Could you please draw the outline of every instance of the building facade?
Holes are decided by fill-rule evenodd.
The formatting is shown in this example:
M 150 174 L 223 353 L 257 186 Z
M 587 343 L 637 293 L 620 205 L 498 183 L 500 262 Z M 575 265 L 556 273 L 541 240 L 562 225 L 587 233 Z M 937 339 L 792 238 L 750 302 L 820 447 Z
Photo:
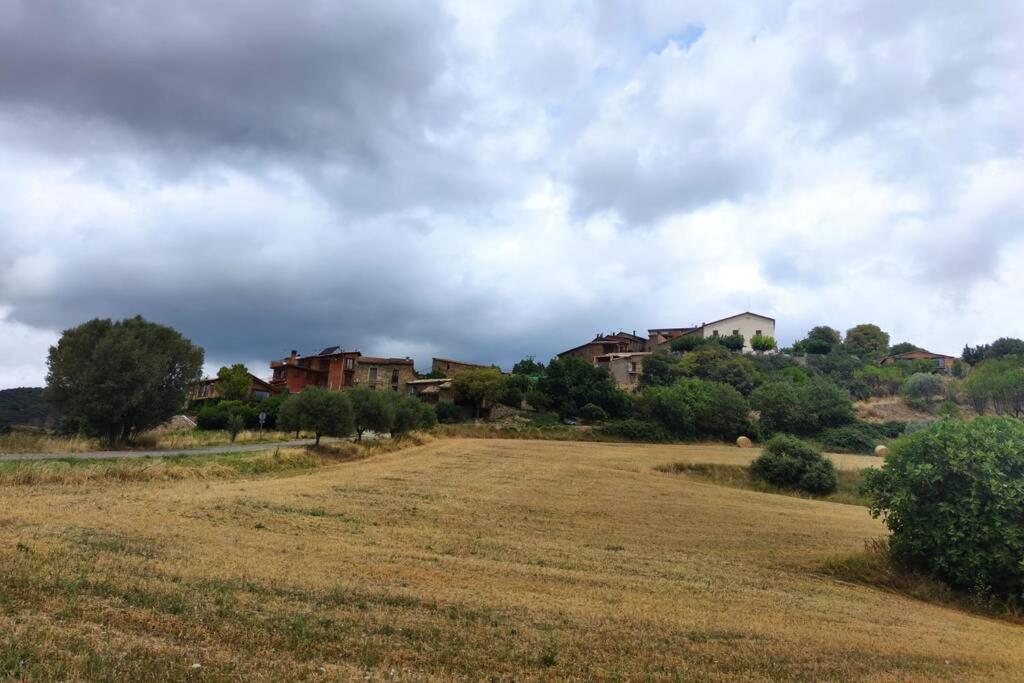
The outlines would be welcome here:
M 201 379 L 189 392 L 189 399 L 193 401 L 202 401 L 220 397 L 217 389 L 220 379 L 215 377 Z M 253 400 L 261 400 L 271 397 L 279 392 L 278 388 L 249 372 L 250 384 L 248 399 Z
M 614 353 L 601 355 L 595 358 L 595 365 L 608 371 L 618 388 L 633 392 L 639 390 L 639 383 L 643 368 L 643 363 L 646 357 L 650 356 L 652 352 L 627 352 L 625 353 Z
M 273 376 L 270 385 L 296 393 L 310 386 L 322 387 L 331 390 L 345 390 L 359 386 L 405 393 L 409 381 L 415 378 L 413 362 L 410 358 L 387 358 L 363 356 L 359 351 L 348 351 L 336 346 L 326 348 L 317 354 L 302 357 L 293 350 L 288 358 L 271 362 Z
M 443 373 L 445 377 L 450 379 L 460 372 L 464 372 L 468 370 L 487 369 L 491 369 L 495 367 L 493 366 L 442 358 L 433 358 L 431 368 L 432 372 L 437 373 Z
M 596 335 L 594 339 L 581 345 L 559 353 L 557 357 L 561 359 L 572 357 L 580 358 L 590 363 L 595 363 L 597 357 L 615 353 L 622 353 L 641 352 L 646 350 L 647 341 L 633 333 L 621 332 L 606 335 L 600 334 Z
M 934 353 L 924 350 L 916 350 L 909 352 L 887 356 L 878 362 L 882 365 L 891 365 L 900 362 L 912 362 L 922 360 L 932 362 L 935 366 L 936 371 L 944 373 L 948 373 L 952 371 L 955 363 L 958 359 L 952 356 Z
M 662 328 L 648 330 L 649 335 L 646 350 L 651 351 L 669 350 L 672 342 L 682 336 L 695 335 L 705 338 L 735 335 L 742 335 L 744 339 L 743 351 L 748 353 L 752 351 L 751 338 L 757 335 L 775 337 L 775 319 L 748 311 L 740 314 L 692 327 Z

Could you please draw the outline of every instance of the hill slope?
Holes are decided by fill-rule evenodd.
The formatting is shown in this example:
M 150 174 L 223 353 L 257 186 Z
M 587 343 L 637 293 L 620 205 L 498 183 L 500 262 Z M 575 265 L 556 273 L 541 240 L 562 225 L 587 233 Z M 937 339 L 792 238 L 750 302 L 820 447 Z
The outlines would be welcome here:
M 50 413 L 49 405 L 43 399 L 43 388 L 14 388 L 0 390 L 0 423 L 15 425 L 21 425 L 44 426 Z
M 1020 679 L 1024 674 L 1024 628 L 825 578 L 813 570 L 826 557 L 858 551 L 885 528 L 858 507 L 724 488 L 653 471 L 654 465 L 685 460 L 741 463 L 752 453 L 728 448 L 483 440 L 443 440 L 412 449 L 298 475 L 246 480 L 0 489 L 0 608 L 7 622 L 0 638 L 0 667 L 28 661 L 26 675 L 47 678 L 181 678 L 194 672 L 214 678 L 353 676 L 450 679 L 510 678 L 855 679 Z M 840 465 L 854 467 L 871 460 L 847 456 Z

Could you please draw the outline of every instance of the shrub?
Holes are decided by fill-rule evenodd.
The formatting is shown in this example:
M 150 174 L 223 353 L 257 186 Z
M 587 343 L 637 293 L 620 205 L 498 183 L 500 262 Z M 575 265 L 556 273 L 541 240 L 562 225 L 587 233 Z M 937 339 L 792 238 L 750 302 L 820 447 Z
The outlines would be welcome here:
M 599 435 L 631 441 L 641 442 L 658 443 L 668 442 L 672 440 L 671 434 L 659 424 L 648 421 L 632 419 L 610 421 L 596 430 Z
M 464 415 L 462 409 L 454 403 L 449 401 L 440 401 L 434 405 L 434 409 L 437 421 L 441 423 L 448 423 L 448 424 L 460 422 L 464 419 Z
M 909 399 L 915 399 L 927 401 L 943 394 L 944 392 L 944 384 L 941 378 L 936 375 L 928 373 L 917 373 L 910 376 L 903 384 L 901 388 L 902 395 Z
M 881 430 L 874 426 L 866 423 L 856 423 L 826 430 L 817 438 L 822 446 L 828 450 L 836 452 L 872 454 L 882 436 Z
M 745 339 L 743 335 L 739 334 L 733 335 L 726 335 L 718 338 L 718 343 L 731 351 L 736 352 L 742 351 L 745 344 Z
M 670 347 L 673 352 L 685 353 L 694 350 L 704 345 L 710 341 L 697 334 L 691 333 L 678 337 L 671 342 Z
M 392 437 L 398 439 L 402 438 L 410 432 L 417 430 L 428 430 L 437 424 L 436 414 L 432 407 L 424 403 L 417 398 L 409 396 L 400 396 L 392 392 L 388 394 L 392 403 L 392 419 L 390 431 Z
M 608 416 L 606 412 L 599 406 L 589 402 L 580 409 L 580 416 L 586 424 L 591 424 L 598 423 L 607 420 Z
M 780 432 L 804 435 L 814 435 L 825 429 L 851 423 L 854 419 L 850 395 L 833 382 L 823 377 L 817 377 L 808 381 L 796 384 L 778 381 L 764 384 L 751 394 L 751 406 L 760 412 L 760 425 L 764 437 Z
M 10 433 L 11 429 L 10 424 L 6 422 L 0 421 L 0 436 L 6 435 Z
M 780 434 L 773 437 L 766 443 L 762 453 L 751 465 L 751 471 L 754 476 L 780 488 L 798 489 L 812 494 L 821 495 L 833 492 L 837 485 L 837 477 L 834 466 L 827 458 L 806 443 L 793 436 Z
M 238 434 L 245 426 L 245 419 L 241 412 L 237 411 L 233 411 L 228 415 L 226 427 L 230 437 L 231 442 L 235 441 Z
M 870 497 L 873 517 L 882 516 L 892 533 L 890 544 L 894 559 L 911 568 L 923 570 L 955 587 L 1016 601 L 1024 600 L 1024 479 L 1024 423 L 1007 417 L 981 417 L 969 423 L 945 420 L 928 429 L 911 433 L 894 444 L 883 468 L 867 472 L 864 491 Z
M 658 423 L 676 439 L 683 440 L 704 436 L 720 438 L 732 438 L 746 431 L 749 427 L 747 419 L 748 408 L 745 400 L 734 388 L 724 384 L 693 379 L 683 379 L 668 387 L 654 387 L 645 391 L 638 403 L 638 413 L 647 419 Z
M 752 337 L 750 341 L 751 348 L 756 351 L 761 352 L 771 351 L 776 348 L 776 341 L 772 336 L 756 334 Z

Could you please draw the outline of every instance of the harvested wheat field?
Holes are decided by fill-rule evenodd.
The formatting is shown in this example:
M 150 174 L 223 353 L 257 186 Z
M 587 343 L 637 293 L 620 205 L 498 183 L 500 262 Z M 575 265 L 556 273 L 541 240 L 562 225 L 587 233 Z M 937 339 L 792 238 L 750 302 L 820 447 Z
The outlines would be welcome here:
M 756 452 L 724 447 L 453 439 L 318 469 L 248 478 L 0 487 L 0 675 L 44 679 L 265 679 L 324 678 L 479 679 L 483 678 L 747 680 L 751 679 L 1004 680 L 1024 678 L 1024 627 L 828 578 L 815 570 L 830 556 L 855 553 L 885 529 L 861 507 L 720 487 L 652 469 L 667 462 L 747 463 Z M 845 456 L 843 468 L 877 463 L 877 459 Z

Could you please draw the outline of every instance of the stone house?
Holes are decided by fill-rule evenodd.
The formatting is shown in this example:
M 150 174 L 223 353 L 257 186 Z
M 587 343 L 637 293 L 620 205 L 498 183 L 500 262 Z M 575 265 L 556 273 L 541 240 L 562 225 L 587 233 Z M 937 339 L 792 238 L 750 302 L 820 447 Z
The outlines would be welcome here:
M 593 340 L 562 352 L 556 356 L 560 359 L 575 357 L 580 358 L 590 363 L 595 363 L 597 357 L 613 353 L 641 352 L 646 350 L 647 340 L 632 333 L 622 331 L 606 335 L 598 333 Z
M 652 354 L 650 352 L 637 352 L 611 353 L 595 357 L 595 365 L 608 371 L 618 388 L 628 391 L 634 392 L 638 390 L 640 377 L 642 373 L 644 359 Z
M 293 350 L 288 358 L 271 362 L 273 376 L 270 384 L 279 389 L 285 389 L 294 394 L 309 386 L 318 386 L 333 390 L 345 390 L 358 386 L 406 393 L 408 382 L 415 379 L 414 364 L 410 358 L 388 358 L 364 356 L 358 351 L 346 351 L 334 345 L 310 356 L 300 356 Z

